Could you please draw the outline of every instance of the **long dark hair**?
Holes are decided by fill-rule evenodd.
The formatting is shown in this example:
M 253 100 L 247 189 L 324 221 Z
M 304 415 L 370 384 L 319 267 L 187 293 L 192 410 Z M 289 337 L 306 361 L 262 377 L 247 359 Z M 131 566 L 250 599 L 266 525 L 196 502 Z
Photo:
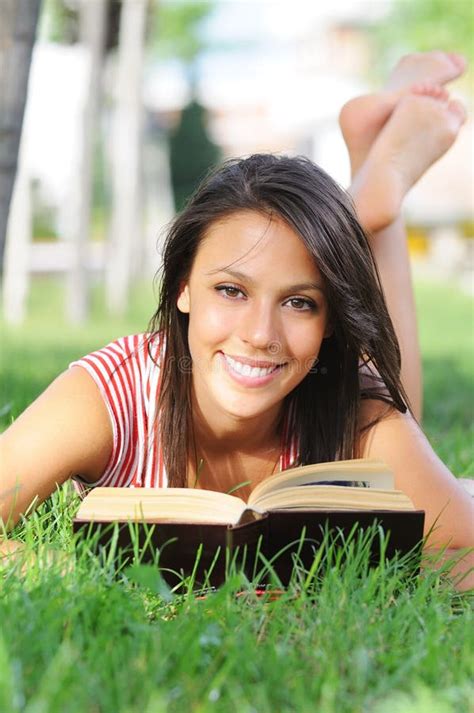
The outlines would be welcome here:
M 238 211 L 250 210 L 282 218 L 299 235 L 318 267 L 326 286 L 332 334 L 323 340 L 318 363 L 285 399 L 284 409 L 291 409 L 293 426 L 299 440 L 299 464 L 357 458 L 359 441 L 358 420 L 361 398 L 380 398 L 404 413 L 408 402 L 400 381 L 400 350 L 384 299 L 379 277 L 365 233 L 358 221 L 350 197 L 326 173 L 307 158 L 257 154 L 245 159 L 230 160 L 210 173 L 171 225 L 164 248 L 161 288 L 158 307 L 149 324 L 149 333 L 163 337 L 166 345 L 162 366 L 158 410 L 158 426 L 170 486 L 186 486 L 188 454 L 192 441 L 191 368 L 186 368 L 191 362 L 188 340 L 188 316 L 176 308 L 180 286 L 189 276 L 199 244 L 215 221 Z M 361 362 L 374 372 L 373 385 L 361 390 L 359 379 Z

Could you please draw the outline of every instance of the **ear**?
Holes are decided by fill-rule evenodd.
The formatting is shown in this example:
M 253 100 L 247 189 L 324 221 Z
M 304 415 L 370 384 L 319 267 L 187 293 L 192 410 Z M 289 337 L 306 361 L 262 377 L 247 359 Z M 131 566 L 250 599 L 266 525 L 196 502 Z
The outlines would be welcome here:
M 190 313 L 190 300 L 188 283 L 183 282 L 180 286 L 177 301 L 177 306 L 179 310 L 183 313 Z

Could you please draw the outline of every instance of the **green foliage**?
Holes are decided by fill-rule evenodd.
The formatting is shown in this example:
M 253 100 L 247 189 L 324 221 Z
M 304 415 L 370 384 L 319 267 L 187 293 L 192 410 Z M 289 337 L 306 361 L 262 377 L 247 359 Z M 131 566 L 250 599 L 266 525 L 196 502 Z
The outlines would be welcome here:
M 187 63 L 194 61 L 205 45 L 201 32 L 201 24 L 215 6 L 212 0 L 148 0 L 148 19 L 147 28 L 148 40 L 153 50 L 160 56 L 178 58 Z M 40 27 L 40 34 L 50 41 L 59 43 L 72 44 L 79 41 L 80 28 L 79 7 L 80 3 L 76 0 L 43 0 L 43 6 Z M 116 48 L 118 41 L 121 7 L 121 0 L 108 0 L 107 7 L 106 49 Z
M 424 392 L 425 396 L 423 425 L 435 450 L 448 467 L 459 476 L 463 475 L 472 477 L 474 473 L 473 430 L 474 383 L 472 365 L 474 361 L 474 317 L 472 300 L 464 294 L 447 286 L 424 283 L 417 286 L 416 295 L 423 366 Z
M 193 62 L 204 47 L 204 41 L 200 31 L 203 20 L 208 16 L 213 7 L 211 0 L 201 0 L 197 2 L 188 0 L 177 2 L 173 0 L 166 0 L 157 3 L 153 28 L 152 45 L 158 54 L 165 57 L 176 57 L 187 63 Z
M 57 43 L 72 44 L 78 42 L 79 30 L 78 11 L 76 5 L 68 3 L 63 0 L 43 0 L 42 12 L 40 22 L 40 35 L 49 41 Z
M 198 102 L 192 101 L 182 112 L 180 122 L 170 141 L 170 159 L 171 175 L 176 209 L 181 210 L 187 200 L 196 188 L 199 182 L 206 174 L 210 167 L 218 163 L 220 159 L 220 150 L 208 136 L 206 125 L 206 111 Z
M 474 58 L 473 30 L 474 26 L 474 6 L 471 0 L 394 0 L 391 11 L 385 19 L 372 30 L 372 38 L 375 43 L 377 59 L 375 71 L 382 76 L 386 76 L 388 70 L 402 54 L 415 51 L 427 51 L 436 49 L 461 52 L 472 62 Z

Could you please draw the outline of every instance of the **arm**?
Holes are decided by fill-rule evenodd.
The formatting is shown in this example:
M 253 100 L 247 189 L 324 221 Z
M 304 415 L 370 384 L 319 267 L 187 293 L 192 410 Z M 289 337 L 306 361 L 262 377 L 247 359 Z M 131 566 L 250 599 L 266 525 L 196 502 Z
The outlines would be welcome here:
M 395 478 L 395 487 L 406 493 L 411 499 L 417 509 L 425 510 L 425 536 L 433 528 L 427 542 L 427 550 L 447 548 L 453 555 L 463 548 L 474 548 L 474 505 L 472 499 L 434 452 L 422 431 L 410 413 L 402 414 L 392 408 L 387 415 L 387 406 L 374 400 L 362 401 L 360 425 L 368 423 L 377 416 L 384 416 L 381 421 L 363 434 L 361 440 L 361 456 L 381 459 L 393 470 Z M 472 551 L 458 566 L 457 573 L 470 571 L 474 563 Z M 474 587 L 474 573 L 472 572 L 462 584 L 463 588 Z
M 45 499 L 61 484 L 75 474 L 80 474 L 92 482 L 100 477 L 106 466 L 112 450 L 113 438 L 109 415 L 98 388 L 87 372 L 80 367 L 74 367 L 59 376 L 46 390 L 0 437 L 0 519 L 9 531 L 17 522 L 21 516 L 35 500 L 35 505 Z M 7 552 L 11 550 L 11 546 L 4 542 L 1 551 Z

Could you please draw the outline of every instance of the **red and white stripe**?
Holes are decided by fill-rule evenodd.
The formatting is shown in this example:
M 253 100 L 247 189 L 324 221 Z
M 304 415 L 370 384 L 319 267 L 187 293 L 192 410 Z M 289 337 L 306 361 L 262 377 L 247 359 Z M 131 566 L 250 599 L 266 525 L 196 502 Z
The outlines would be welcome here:
M 139 334 L 121 338 L 69 365 L 82 367 L 91 375 L 99 389 L 110 415 L 113 434 L 113 446 L 111 456 L 104 472 L 96 483 L 89 485 L 78 475 L 73 479 L 80 494 L 86 492 L 89 487 L 105 486 L 112 487 L 167 487 L 168 480 L 160 445 L 156 420 L 156 412 L 160 382 L 160 369 L 159 365 L 162 342 L 158 334 L 152 340 L 148 334 Z M 291 432 L 291 412 L 285 420 L 282 431 L 282 448 L 279 465 L 281 471 L 292 466 L 297 456 L 297 439 Z M 148 344 L 153 358 L 149 355 Z

